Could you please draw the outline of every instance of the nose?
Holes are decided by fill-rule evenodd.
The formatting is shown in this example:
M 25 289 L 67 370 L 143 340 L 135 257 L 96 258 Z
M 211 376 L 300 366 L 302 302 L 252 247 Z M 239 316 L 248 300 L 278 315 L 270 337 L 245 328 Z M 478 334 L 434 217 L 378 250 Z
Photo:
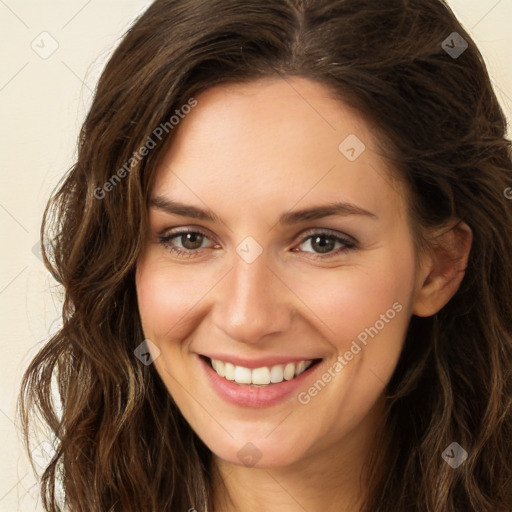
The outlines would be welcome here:
M 215 326 L 231 339 L 241 342 L 253 344 L 257 343 L 266 336 L 286 331 L 290 326 L 293 313 L 293 295 L 283 282 L 269 266 L 265 257 L 261 256 L 250 264 L 237 256 L 233 267 L 219 284 L 214 298 L 215 302 L 213 308 L 212 319 Z

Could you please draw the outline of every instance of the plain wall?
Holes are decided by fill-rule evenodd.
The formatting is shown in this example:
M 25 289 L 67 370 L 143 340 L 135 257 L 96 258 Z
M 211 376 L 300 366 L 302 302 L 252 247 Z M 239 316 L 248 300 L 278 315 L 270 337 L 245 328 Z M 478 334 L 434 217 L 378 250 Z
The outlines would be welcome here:
M 1 47 L 0 90 L 0 145 L 1 151 L 0 222 L 1 256 L 0 279 L 0 303 L 2 318 L 0 376 L 0 512 L 42 511 L 35 479 L 24 452 L 15 420 L 17 394 L 22 373 L 36 350 L 59 325 L 60 297 L 54 281 L 43 265 L 38 252 L 39 231 L 42 213 L 52 189 L 73 163 L 78 132 L 90 102 L 95 85 L 106 59 L 132 20 L 150 4 L 149 0 L 1 0 L 0 5 L 0 41 Z M 508 117 L 512 119 L 512 30 L 512 2 L 508 0 L 451 0 L 450 4 L 463 24 L 478 43 L 488 65 L 497 94 Z

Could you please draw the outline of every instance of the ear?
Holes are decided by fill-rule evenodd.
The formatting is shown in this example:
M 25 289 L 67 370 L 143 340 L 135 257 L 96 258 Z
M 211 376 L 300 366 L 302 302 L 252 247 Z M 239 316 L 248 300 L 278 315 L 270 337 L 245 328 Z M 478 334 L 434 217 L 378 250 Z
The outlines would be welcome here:
M 418 316 L 427 317 L 435 314 L 452 298 L 457 291 L 464 276 L 472 242 L 472 231 L 466 223 L 459 221 L 455 226 L 447 231 L 445 230 L 433 237 L 431 243 L 431 250 L 424 256 L 418 278 L 412 313 Z

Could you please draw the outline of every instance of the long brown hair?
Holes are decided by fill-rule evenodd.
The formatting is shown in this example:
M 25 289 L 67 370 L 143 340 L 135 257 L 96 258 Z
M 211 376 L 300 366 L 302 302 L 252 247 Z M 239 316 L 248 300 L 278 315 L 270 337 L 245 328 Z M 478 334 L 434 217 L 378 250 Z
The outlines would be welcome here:
M 512 169 L 510 143 L 506 138 L 506 121 L 494 93 L 480 52 L 447 6 L 440 0 L 156 0 L 129 30 L 105 67 L 81 132 L 77 161 L 49 200 L 41 230 L 45 263 L 64 288 L 63 327 L 34 358 L 25 375 L 20 396 L 20 417 L 28 440 L 34 411 L 40 414 L 54 434 L 56 453 L 40 479 L 45 510 L 59 511 L 58 482 L 64 488 L 66 509 L 72 512 L 113 511 L 129 512 L 202 510 L 211 490 L 211 454 L 180 413 L 153 366 L 142 365 L 133 352 L 143 339 L 133 272 L 146 235 L 148 195 L 154 171 L 176 129 L 170 119 L 201 92 L 219 83 L 248 81 L 263 77 L 302 76 L 322 83 L 371 123 L 396 173 L 409 184 L 409 215 L 419 242 L 429 245 L 421 234 L 453 217 L 463 219 L 473 230 L 473 241 L 465 276 L 455 297 L 432 318 L 412 317 L 400 361 L 387 388 L 388 404 L 383 431 L 391 446 L 384 459 L 385 470 L 372 470 L 365 512 L 512 511 L 512 201 Z M 442 452 L 455 441 L 469 453 L 466 461 L 454 470 L 442 459 Z M 55 405 L 55 383 L 62 407 Z

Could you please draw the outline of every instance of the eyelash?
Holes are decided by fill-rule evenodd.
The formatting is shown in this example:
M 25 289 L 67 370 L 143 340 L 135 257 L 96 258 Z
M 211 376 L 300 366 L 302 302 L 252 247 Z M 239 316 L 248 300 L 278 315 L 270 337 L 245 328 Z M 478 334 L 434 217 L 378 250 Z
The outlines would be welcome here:
M 304 236 L 298 245 L 301 245 L 309 239 L 320 236 L 331 239 L 344 245 L 344 247 L 327 253 L 311 253 L 308 251 L 303 251 L 313 255 L 307 257 L 313 259 L 325 259 L 339 255 L 341 252 L 345 252 L 357 249 L 357 244 L 354 239 L 345 238 L 329 230 L 318 230 L 307 232 L 307 236 Z M 205 232 L 199 229 L 185 229 L 180 231 L 174 232 L 167 234 L 159 234 L 158 239 L 159 243 L 171 252 L 181 257 L 194 257 L 205 248 L 193 249 L 182 249 L 170 244 L 171 240 L 180 236 L 188 234 L 199 234 L 207 238 L 209 238 Z

